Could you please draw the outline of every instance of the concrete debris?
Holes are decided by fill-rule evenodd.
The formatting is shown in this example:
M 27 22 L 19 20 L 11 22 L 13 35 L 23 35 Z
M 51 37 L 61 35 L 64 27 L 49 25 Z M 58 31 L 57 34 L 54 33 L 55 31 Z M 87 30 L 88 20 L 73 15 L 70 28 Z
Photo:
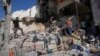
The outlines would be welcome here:
M 37 28 L 38 26 L 37 30 L 31 31 L 29 31 L 23 35 L 18 34 L 18 36 L 16 39 L 13 35 L 15 34 L 11 34 L 8 47 L 9 49 L 12 48 L 13 48 L 16 56 L 35 56 L 39 55 L 44 56 L 77 56 L 81 55 L 85 56 L 89 56 L 91 48 L 89 47 L 93 45 L 88 44 L 90 43 L 84 43 L 86 42 L 82 40 L 88 40 L 86 36 L 85 37 L 86 32 L 83 30 L 82 29 L 80 30 L 75 31 L 72 35 L 73 36 L 64 36 L 60 34 L 59 30 L 60 30 L 59 28 L 55 26 L 56 28 L 53 30 L 50 29 L 52 28 L 45 28 L 44 25 L 40 24 L 37 24 Z M 90 42 L 96 41 L 94 39 L 94 36 L 91 35 L 88 37 L 91 37 L 91 41 L 89 38 Z M 1 39 L 0 42 L 0 46 L 1 46 L 3 42 Z M 73 41 L 73 43 L 70 43 L 71 38 Z M 68 46 L 70 46 L 69 50 L 68 47 Z M 71 46 L 69 45 L 74 44 Z M 1 56 L 1 53 L 0 55 Z

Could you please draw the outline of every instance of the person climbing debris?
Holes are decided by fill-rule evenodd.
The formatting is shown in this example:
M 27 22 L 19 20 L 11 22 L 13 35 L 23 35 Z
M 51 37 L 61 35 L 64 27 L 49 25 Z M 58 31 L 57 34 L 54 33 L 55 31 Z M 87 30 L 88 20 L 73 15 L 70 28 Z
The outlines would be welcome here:
M 21 30 L 22 35 L 24 35 L 23 29 L 20 27 L 19 22 L 20 22 L 18 17 L 17 16 L 15 20 L 11 20 L 13 21 L 14 29 L 14 38 L 16 35 L 18 30 Z

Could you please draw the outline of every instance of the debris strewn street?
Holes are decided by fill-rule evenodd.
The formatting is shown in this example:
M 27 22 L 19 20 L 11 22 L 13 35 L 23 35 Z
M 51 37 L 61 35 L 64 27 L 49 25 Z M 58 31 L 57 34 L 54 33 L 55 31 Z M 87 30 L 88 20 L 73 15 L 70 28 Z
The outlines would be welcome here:
M 16 0 L 12 1 L 13 0 L 0 0 L 0 9 L 4 8 L 2 9 L 4 10 L 0 10 L 5 12 L 0 12 L 0 56 L 100 56 L 100 21 L 99 17 L 100 13 L 99 7 L 100 7 L 98 3 L 100 1 L 90 0 L 68 0 L 29 0 L 30 1 L 20 0 L 21 1 Z M 1 16 L 2 14 L 3 16 L 3 17 Z M 98 6 L 98 10 L 97 8 Z M 96 4 L 98 5 L 95 5 Z M 18 7 L 19 6 L 21 7 Z M 2 19 L 3 18 L 5 19 Z

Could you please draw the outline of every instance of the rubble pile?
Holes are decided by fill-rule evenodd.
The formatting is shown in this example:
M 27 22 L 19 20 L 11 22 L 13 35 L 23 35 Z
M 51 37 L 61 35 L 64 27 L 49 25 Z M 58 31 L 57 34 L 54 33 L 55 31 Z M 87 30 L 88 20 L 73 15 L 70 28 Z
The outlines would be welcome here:
M 68 36 L 60 35 L 62 34 L 58 31 L 60 30 L 56 25 L 52 31 L 51 28 L 45 28 L 44 25 L 40 24 L 37 24 L 37 30 L 32 31 L 28 31 L 28 32 L 24 34 L 26 35 L 18 35 L 18 37 L 17 38 L 13 37 L 13 33 L 11 38 L 12 39 L 10 39 L 8 47 L 10 48 L 8 49 L 13 48 L 14 53 L 15 52 L 14 54 L 17 56 L 19 55 L 20 56 L 28 56 L 32 55 L 37 56 L 37 55 L 46 56 L 51 56 L 49 55 L 54 56 L 64 56 L 62 55 L 67 56 L 74 56 L 72 55 L 77 56 L 81 55 L 86 56 L 90 56 L 91 52 L 92 50 L 92 52 L 96 51 L 98 53 L 99 50 L 100 53 L 100 48 L 98 47 L 98 51 L 95 50 L 97 50 L 94 45 L 85 42 L 84 40 L 88 40 L 87 39 L 85 35 L 85 31 L 81 30 L 78 30 L 73 33 L 72 36 Z M 72 41 L 74 43 L 69 43 Z

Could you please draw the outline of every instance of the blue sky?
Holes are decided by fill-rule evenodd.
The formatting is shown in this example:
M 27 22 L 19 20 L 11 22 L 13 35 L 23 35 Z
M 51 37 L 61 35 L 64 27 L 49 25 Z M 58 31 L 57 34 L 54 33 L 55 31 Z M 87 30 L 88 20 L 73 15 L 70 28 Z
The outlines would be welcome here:
M 12 12 L 19 10 L 25 10 L 32 7 L 34 5 L 36 5 L 36 0 L 12 0 Z M 2 7 L 0 7 L 0 18 L 1 20 L 4 16 L 4 12 Z

